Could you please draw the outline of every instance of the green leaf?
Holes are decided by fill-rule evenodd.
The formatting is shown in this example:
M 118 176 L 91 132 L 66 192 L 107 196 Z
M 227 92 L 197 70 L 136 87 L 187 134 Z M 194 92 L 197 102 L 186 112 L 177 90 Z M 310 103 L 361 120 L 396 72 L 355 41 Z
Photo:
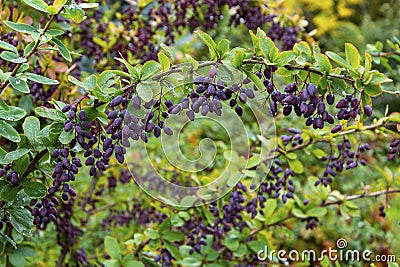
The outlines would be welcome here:
M 121 58 L 114 58 L 118 61 L 124 64 L 125 66 L 128 70 L 131 75 L 131 77 L 136 79 L 137 81 L 139 78 L 139 74 L 137 70 L 128 62 L 122 57 L 122 55 L 121 54 Z
M 320 159 L 326 155 L 326 153 L 322 150 L 318 148 L 314 149 L 311 151 L 318 159 Z
M 58 50 L 64 59 L 68 61 L 68 62 L 72 62 L 72 60 L 71 55 L 69 51 L 63 43 L 59 40 L 55 38 L 53 38 L 52 41 L 57 45 L 58 49 Z
M 370 83 L 364 86 L 364 92 L 369 96 L 377 96 L 381 94 L 382 94 L 383 91 L 381 85 L 378 83 Z
M 2 120 L 0 120 L 0 135 L 13 142 L 20 142 L 21 140 L 21 139 L 17 131 L 9 124 Z
M 52 37 L 59 36 L 64 34 L 64 31 L 62 30 L 54 29 L 50 29 L 46 31 L 46 34 L 52 36 Z
M 35 113 L 39 116 L 43 117 L 56 121 L 65 122 L 65 121 L 67 118 L 66 114 L 65 114 L 60 111 L 55 109 L 51 109 L 44 107 L 38 107 L 35 109 Z
M 300 218 L 306 218 L 309 217 L 305 214 L 304 213 L 302 210 L 295 208 L 292 210 L 292 213 L 295 217 Z
M 168 58 L 163 52 L 159 52 L 158 55 L 158 59 L 160 63 L 163 70 L 166 70 L 170 68 L 170 62 Z
M 32 50 L 35 45 L 35 41 L 33 41 L 27 45 L 24 50 L 24 56 L 28 55 Z
M 62 131 L 59 137 L 59 141 L 63 144 L 66 145 L 64 144 L 69 144 L 73 139 L 75 137 L 74 130 L 72 130 L 68 132 L 64 131 Z
M 149 78 L 152 75 L 156 73 L 160 70 L 161 66 L 159 63 L 153 60 L 149 60 L 151 61 L 147 61 L 143 66 L 140 71 L 140 77 L 142 80 L 145 79 Z
M 54 0 L 53 5 L 56 9 L 60 10 L 68 1 L 69 0 Z
M 285 51 L 281 53 L 280 54 L 276 62 L 278 66 L 282 67 L 283 66 L 296 59 L 296 54 L 292 51 Z
M 325 53 L 330 59 L 340 66 L 345 68 L 354 73 L 357 74 L 357 71 L 345 60 L 341 57 L 335 53 L 329 51 Z
M 271 38 L 267 37 L 263 37 L 265 38 L 259 38 L 259 46 L 263 54 L 270 62 L 274 62 L 273 54 L 275 54 L 274 50 L 278 50 L 277 49 L 274 42 L 273 42 Z
M 26 111 L 23 109 L 17 107 L 9 106 L 6 105 L 6 109 L 4 106 L 0 105 L 0 118 L 4 120 L 13 121 L 18 121 L 24 117 L 26 115 Z M 0 101 L 4 103 L 4 102 L 0 100 Z
M 69 18 L 75 23 L 79 23 L 83 21 L 86 18 L 84 10 L 78 5 L 74 3 L 73 4 L 66 6 L 64 6 L 64 10 L 66 11 L 66 14 L 63 15 Z
M 33 146 L 37 141 L 37 136 L 40 131 L 40 123 L 39 119 L 33 116 L 31 116 L 26 118 L 22 126 L 25 134 Z
M 293 160 L 289 159 L 288 162 L 291 170 L 292 169 L 295 173 L 299 174 L 303 173 L 304 169 L 303 165 L 300 160 L 297 159 Z
M 160 46 L 167 55 L 171 61 L 172 62 L 174 62 L 174 57 L 170 48 L 164 44 L 160 44 Z
M 30 150 L 25 148 L 21 148 L 23 149 L 18 149 L 10 152 L 5 155 L 4 160 L 9 163 L 13 162 L 13 161 L 18 159 L 25 155 L 26 154 L 30 152 Z
M 204 43 L 209 47 L 212 57 L 214 57 L 217 52 L 217 45 L 213 39 L 212 40 L 211 36 L 206 33 L 202 31 L 198 30 L 199 31 L 195 31 L 195 32 Z
M 225 55 L 229 50 L 230 44 L 229 40 L 225 39 L 221 39 L 223 40 L 220 40 L 217 47 L 217 51 L 220 58 L 223 58 Z
M 235 53 L 233 61 L 232 59 L 232 64 L 237 68 L 241 66 L 243 62 L 243 61 L 245 58 L 245 52 L 242 50 L 238 50 Z
M 114 77 L 115 77 L 116 74 L 110 71 L 103 71 L 99 76 L 96 81 L 97 85 L 99 85 L 100 88 L 107 88 L 109 87 L 107 83 L 108 81 Z M 91 87 L 94 87 L 95 83 L 94 85 L 93 83 Z
M 29 88 L 27 84 L 24 80 L 10 76 L 9 79 L 11 85 L 14 89 L 23 93 L 28 93 L 30 92 Z
M 11 223 L 17 231 L 21 234 L 25 236 L 31 236 L 33 232 L 32 230 L 33 222 L 32 224 L 33 218 L 33 217 L 29 211 L 28 209 L 24 209 L 17 207 L 19 208 L 7 211 L 8 218 Z
M 184 235 L 182 232 L 176 231 L 168 231 L 162 234 L 162 238 L 168 241 L 173 242 L 179 241 L 183 240 L 185 236 Z
M 104 240 L 105 247 L 107 251 L 111 258 L 119 260 L 121 260 L 121 253 L 119 245 L 115 238 L 114 238 L 110 236 L 106 236 Z
M 54 85 L 56 85 L 60 83 L 56 80 L 50 79 L 43 76 L 32 73 L 26 73 L 27 79 L 41 84 Z
M 260 91 L 263 90 L 263 83 L 259 77 L 250 71 L 244 70 L 246 74 L 250 79 L 256 86 Z
M 9 21 L 4 21 L 2 22 L 10 28 L 18 32 L 24 33 L 27 34 L 38 33 L 38 31 L 36 28 L 26 24 L 20 23 L 16 23 Z
M 328 73 L 332 70 L 332 66 L 327 56 L 323 54 L 318 54 L 316 55 L 315 56 L 316 62 L 319 68 L 322 72 L 326 72 Z
M 3 186 L 1 190 L 0 195 L 1 199 L 2 199 L 7 202 L 11 202 L 16 198 L 17 194 L 19 191 L 18 187 L 14 186 L 10 184 L 6 184 L 8 185 Z
M 42 0 L 23 0 L 24 3 L 35 9 L 43 12 L 48 13 L 47 11 L 48 5 Z
M 4 237 L 15 249 L 17 248 L 16 243 L 15 241 L 8 236 L 2 232 L 0 230 L 0 236 Z
M 68 77 L 68 81 L 80 87 L 85 88 L 84 83 L 78 80 L 74 77 L 70 75 Z
M 384 83 L 388 83 L 394 81 L 391 79 L 387 78 L 385 74 L 375 71 L 371 71 L 371 77 L 372 75 L 370 82 L 373 83 L 380 83 L 378 84 Z
M 26 182 L 28 183 L 24 183 L 23 186 L 25 193 L 31 198 L 41 198 L 45 196 L 47 192 L 47 187 L 43 184 L 39 182 Z
M 372 57 L 370 53 L 366 52 L 365 51 L 364 68 L 364 73 L 368 73 L 371 70 L 372 66 Z
M 306 211 L 306 215 L 310 217 L 319 217 L 324 216 L 327 212 L 327 208 L 325 207 L 313 207 L 315 208 L 311 208 L 311 209 Z
M 171 221 L 170 219 L 166 219 L 159 225 L 158 230 L 161 234 L 162 233 L 169 229 L 171 226 Z
M 305 57 L 308 62 L 311 58 L 311 54 L 312 55 L 311 49 L 307 42 L 303 41 L 302 42 L 296 43 L 293 48 L 293 52 L 294 50 L 299 56 L 301 55 Z
M 136 88 L 137 92 L 139 97 L 146 102 L 150 101 L 152 99 L 153 95 L 152 89 L 150 85 L 143 83 L 139 83 Z
M 1 49 L 11 51 L 17 54 L 18 54 L 18 52 L 17 48 L 10 44 L 6 42 L 0 40 L 0 47 Z
M 345 45 L 345 49 L 346 59 L 348 63 L 350 63 L 351 66 L 356 69 L 357 68 L 360 66 L 360 56 L 359 52 L 356 47 L 352 44 L 350 43 L 346 43 Z
M 19 55 L 13 52 L 7 51 L 3 51 L 0 55 L 1 58 L 7 61 L 14 63 L 23 63 L 27 61 L 27 59 L 19 56 Z

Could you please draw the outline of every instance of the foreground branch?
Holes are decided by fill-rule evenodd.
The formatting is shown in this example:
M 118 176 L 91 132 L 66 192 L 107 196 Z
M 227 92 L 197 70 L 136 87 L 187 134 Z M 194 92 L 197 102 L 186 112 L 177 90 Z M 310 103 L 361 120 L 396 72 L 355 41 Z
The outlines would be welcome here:
M 383 195 L 391 194 L 400 193 L 400 189 L 386 189 L 380 191 L 369 193 L 364 193 L 356 195 L 352 195 L 348 196 L 345 198 L 347 201 L 351 201 L 364 198 L 377 197 Z M 288 216 L 281 220 L 271 224 L 266 224 L 259 228 L 255 229 L 254 230 L 250 232 L 250 236 L 257 234 L 257 233 L 270 227 L 278 225 L 289 219 L 294 218 L 296 217 L 290 213 Z M 345 200 L 333 200 L 335 201 L 331 201 L 325 202 L 318 206 L 322 207 L 325 207 L 333 205 L 341 204 Z

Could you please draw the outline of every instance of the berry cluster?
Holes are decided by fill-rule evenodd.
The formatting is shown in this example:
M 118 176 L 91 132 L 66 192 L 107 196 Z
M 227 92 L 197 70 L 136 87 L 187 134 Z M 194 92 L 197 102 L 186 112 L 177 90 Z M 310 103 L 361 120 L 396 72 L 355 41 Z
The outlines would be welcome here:
M 324 100 L 319 97 L 317 89 L 314 84 L 310 83 L 307 84 L 305 89 L 300 90 L 296 82 L 287 85 L 284 90 L 285 94 L 278 91 L 274 91 L 271 93 L 270 112 L 274 116 L 277 112 L 277 103 L 283 104 L 283 113 L 285 116 L 289 116 L 293 109 L 297 116 L 303 116 L 307 118 L 306 123 L 307 126 L 313 126 L 314 129 L 323 129 L 325 121 L 333 125 L 334 117 L 327 112 Z M 326 100 L 328 104 L 332 105 L 334 101 L 334 98 L 332 94 L 327 94 Z M 267 79 L 263 81 L 267 88 L 271 86 L 271 82 Z
M 16 171 L 11 169 L 11 165 L 9 164 L 8 163 L 5 167 L 0 169 L 0 177 L 3 177 L 5 174 L 5 180 L 10 183 L 14 186 L 18 186 L 19 184 L 19 175 Z
M 61 198 L 65 201 L 76 196 L 75 190 L 69 186 L 69 182 L 74 181 L 79 169 L 82 165 L 79 158 L 74 151 L 66 147 L 60 150 L 56 149 L 52 152 L 52 157 L 56 163 L 52 176 L 53 180 L 53 184 L 49 189 L 44 199 L 42 199 L 40 203 L 32 202 L 30 206 L 35 206 L 31 213 L 34 217 L 33 223 L 40 229 L 45 229 L 47 225 L 50 221 L 56 222 L 58 213 L 56 206 L 60 203 L 55 194 L 61 190 Z
M 306 227 L 305 225 L 306 230 L 312 230 L 318 226 L 318 223 L 319 221 L 317 217 L 307 217 L 309 218 L 305 218 L 301 219 L 302 222 L 306 222 Z
M 74 199 L 72 198 L 67 202 L 63 202 L 60 211 L 56 224 L 57 240 L 58 244 L 63 248 L 70 248 L 78 242 L 78 238 L 83 234 L 83 231 L 78 227 L 73 224 L 71 219 L 73 215 Z
M 397 139 L 390 143 L 389 158 L 390 161 L 394 160 L 396 157 L 397 154 L 400 159 L 400 139 Z
M 386 216 L 386 212 L 384 211 L 385 207 L 386 206 L 382 205 L 379 207 L 379 216 L 383 218 L 387 217 Z
M 366 160 L 361 158 L 361 153 L 365 151 L 372 149 L 368 143 L 359 145 L 356 151 L 351 151 L 352 146 L 349 140 L 344 136 L 342 143 L 337 144 L 338 156 L 331 155 L 322 157 L 322 161 L 327 161 L 326 165 L 325 170 L 322 177 L 314 183 L 316 186 L 321 183 L 325 186 L 332 182 L 332 178 L 335 177 L 337 172 L 341 172 L 345 169 L 347 170 L 352 169 L 357 167 L 359 163 L 364 166 L 367 164 Z

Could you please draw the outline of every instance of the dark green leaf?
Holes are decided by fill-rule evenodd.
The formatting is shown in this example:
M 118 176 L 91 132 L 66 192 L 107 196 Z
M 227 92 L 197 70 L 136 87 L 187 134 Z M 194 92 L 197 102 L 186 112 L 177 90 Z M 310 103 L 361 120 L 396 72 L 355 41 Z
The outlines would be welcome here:
M 52 39 L 52 40 L 57 46 L 60 53 L 64 59 L 70 62 L 72 62 L 71 54 L 70 53 L 66 46 L 59 40 L 55 38 Z
M 43 12 L 48 13 L 47 10 L 48 5 L 42 0 L 23 0 L 23 2 L 31 7 L 32 7 L 38 10 Z
M 14 248 L 17 248 L 16 243 L 15 241 L 8 236 L 2 232 L 0 230 L 0 236 L 4 237 Z
M 42 84 L 52 85 L 56 85 L 60 83 L 56 80 L 50 79 L 43 76 L 32 73 L 26 73 L 25 75 L 27 76 L 28 80 L 29 80 Z
M 119 260 L 121 260 L 121 253 L 119 245 L 115 238 L 114 238 L 110 236 L 106 236 L 104 240 L 105 247 L 107 251 L 111 258 Z
M 7 106 L 7 109 L 4 109 L 4 106 L 0 106 L 0 118 L 5 120 L 12 121 L 17 121 L 21 119 L 26 115 L 26 111 L 23 109 L 16 107 L 11 106 Z
M 17 231 L 21 234 L 25 236 L 31 236 L 33 232 L 32 230 L 33 222 L 32 224 L 33 218 L 33 217 L 29 211 L 28 209 L 22 208 L 18 208 L 11 210 L 7 211 L 8 218 L 11 223 Z
M 325 53 L 329 58 L 340 66 L 345 68 L 354 73 L 357 74 L 356 70 L 345 60 L 341 57 L 335 53 L 329 51 Z
M 325 72 L 329 73 L 331 71 L 332 67 L 332 66 L 327 56 L 323 54 L 316 54 L 315 57 L 317 64 L 319 68 L 322 72 Z
M 47 189 L 45 185 L 39 182 L 26 182 L 28 183 L 24 183 L 23 186 L 25 192 L 29 197 L 34 198 L 41 198 L 45 196 L 47 192 Z
M 4 186 L 1 188 L 0 196 L 1 198 L 2 199 L 7 202 L 12 202 L 15 198 L 16 197 L 19 190 L 18 187 L 14 186 L 10 184 L 8 184 Z
M 152 99 L 153 95 L 152 89 L 150 85 L 143 83 L 139 83 L 136 88 L 137 90 L 138 96 L 146 102 L 150 101 Z
M 35 45 L 35 41 L 30 42 L 25 48 L 24 51 L 24 56 L 28 55 L 32 50 Z
M 25 58 L 21 57 L 17 54 L 13 52 L 9 51 L 3 51 L 0 55 L 1 58 L 7 61 L 14 63 L 23 63 L 27 61 Z
M 17 131 L 9 124 L 2 120 L 0 120 L 0 136 L 2 136 L 13 142 L 20 142 L 21 140 L 21 139 Z
M 35 117 L 31 116 L 26 118 L 22 126 L 24 131 L 24 134 L 27 136 L 33 146 L 37 142 L 36 138 L 40 131 L 40 120 Z
M 23 80 L 19 78 L 17 78 L 10 76 L 9 79 L 11 85 L 14 89 L 23 93 L 29 93 L 30 91 L 28 86 L 26 82 L 26 81 Z
M 185 236 L 184 235 L 182 232 L 174 231 L 165 231 L 167 232 L 163 233 L 162 238 L 171 242 L 179 241 L 183 240 Z
M 2 22 L 10 28 L 16 31 L 27 34 L 38 33 L 38 30 L 35 28 L 29 25 L 20 23 L 16 23 L 9 21 L 4 21 Z
M 217 47 L 217 51 L 220 58 L 223 58 L 225 55 L 229 50 L 229 45 L 230 47 L 229 40 L 227 39 L 224 39 L 220 40 Z
M 64 5 L 64 10 L 67 12 L 63 14 L 63 15 L 71 19 L 73 22 L 78 23 L 82 22 L 85 18 L 86 18 L 84 10 L 78 5 L 74 3 L 73 4 L 65 6 Z
M 18 149 L 10 152 L 5 155 L 4 160 L 9 163 L 20 158 L 26 154 L 29 153 L 30 150 L 25 148 L 21 148 L 23 149 Z
M 18 54 L 18 52 L 17 48 L 10 44 L 6 42 L 0 40 L 0 47 L 1 49 L 11 51 L 17 54 Z
M 142 80 L 145 79 L 149 78 L 152 75 L 156 73 L 160 70 L 161 66 L 159 63 L 153 60 L 149 60 L 151 61 L 147 61 L 143 66 L 140 71 L 140 77 Z
M 65 122 L 65 121 L 67 118 L 67 116 L 63 113 L 60 111 L 55 109 L 51 109 L 44 107 L 38 107 L 35 109 L 35 113 L 40 116 L 43 117 L 56 121 Z

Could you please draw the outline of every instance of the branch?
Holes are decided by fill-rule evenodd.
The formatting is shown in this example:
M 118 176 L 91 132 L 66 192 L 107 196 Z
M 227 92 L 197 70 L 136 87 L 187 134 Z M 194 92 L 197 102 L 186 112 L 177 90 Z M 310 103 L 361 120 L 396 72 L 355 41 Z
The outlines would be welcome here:
M 89 188 L 87 192 L 86 193 L 85 197 L 81 203 L 80 207 L 83 211 L 87 203 L 91 197 L 92 194 L 95 188 L 100 177 L 100 173 L 102 172 L 97 172 L 94 176 L 91 183 Z
M 151 240 L 150 238 L 148 239 L 143 242 L 135 249 L 134 254 L 135 257 L 138 257 L 139 253 Z
M 33 54 L 37 51 L 40 44 L 41 37 L 45 35 L 45 34 L 56 17 L 63 9 L 60 9 L 60 10 L 57 14 L 53 15 L 50 16 L 50 18 L 43 29 L 42 33 L 39 35 L 38 42 L 37 41 L 32 49 L 24 58 L 28 60 Z M 14 68 L 11 73 L 10 76 L 14 78 L 17 73 L 22 64 L 23 63 L 18 63 Z M 2 93 L 4 89 L 8 86 L 9 82 L 9 80 L 7 80 L 7 81 L 0 85 L 0 94 Z
M 36 169 L 36 165 L 39 161 L 47 152 L 46 148 L 36 155 L 30 163 L 26 170 L 23 174 L 22 177 L 26 177 L 32 172 Z
M 57 262 L 56 266 L 58 267 L 62 267 L 63 265 L 63 263 L 68 252 L 68 249 L 66 248 L 62 248 L 62 250 Z
M 309 66 L 298 66 L 284 65 L 283 67 L 289 70 L 302 70 L 311 72 L 318 75 L 322 76 L 326 75 L 324 73 L 318 70 L 313 69 Z M 355 80 L 351 78 L 346 75 L 341 75 L 332 73 L 328 73 L 327 76 L 331 77 L 345 80 L 354 84 Z M 244 60 L 243 63 L 246 64 L 257 64 L 268 65 L 265 61 L 250 59 L 248 60 Z
M 382 92 L 389 94 L 400 95 L 400 91 L 394 91 L 382 90 Z
M 400 189 L 396 189 L 388 190 L 390 189 L 386 189 L 380 191 L 369 193 L 364 192 L 364 193 L 357 195 L 353 195 L 346 197 L 346 200 L 350 201 L 363 198 L 377 197 L 381 195 L 384 195 L 396 193 L 400 193 Z M 337 200 L 333 201 L 326 202 L 321 206 L 327 206 L 331 205 L 340 204 L 344 201 L 342 200 Z
M 356 195 L 352 195 L 348 196 L 345 198 L 347 201 L 351 201 L 364 198 L 377 197 L 383 195 L 398 193 L 400 193 L 400 189 L 394 189 L 390 190 L 388 189 L 370 193 L 364 193 Z M 263 230 L 272 226 L 278 225 L 287 220 L 291 218 L 295 218 L 294 215 L 290 214 L 288 216 L 281 220 L 277 222 L 271 224 L 267 224 L 260 227 L 250 232 L 250 236 L 254 235 Z M 323 207 L 339 204 L 340 204 L 344 201 L 342 200 L 334 200 L 336 201 L 331 201 L 323 203 L 318 206 Z

